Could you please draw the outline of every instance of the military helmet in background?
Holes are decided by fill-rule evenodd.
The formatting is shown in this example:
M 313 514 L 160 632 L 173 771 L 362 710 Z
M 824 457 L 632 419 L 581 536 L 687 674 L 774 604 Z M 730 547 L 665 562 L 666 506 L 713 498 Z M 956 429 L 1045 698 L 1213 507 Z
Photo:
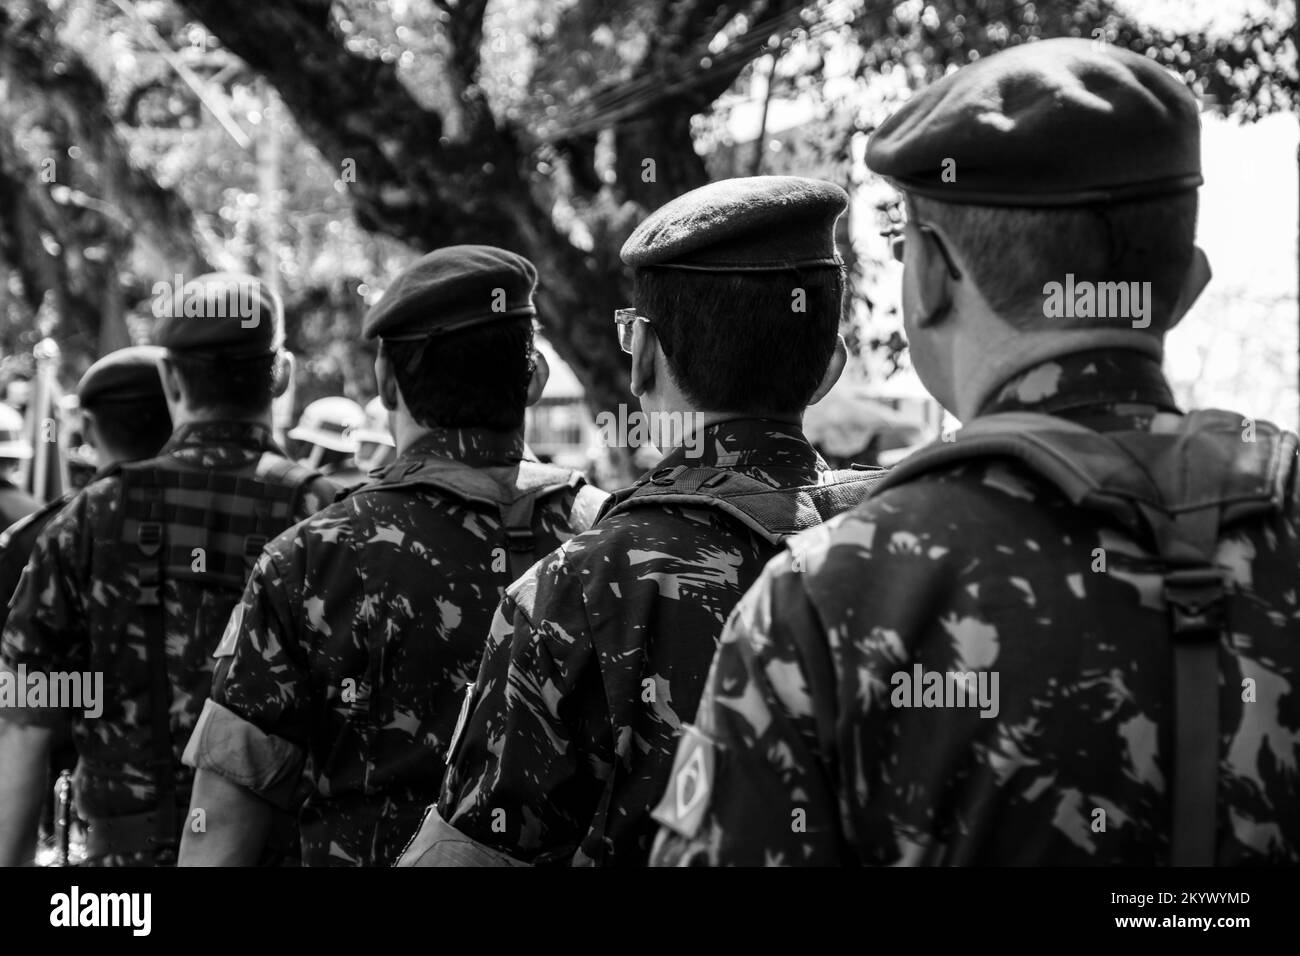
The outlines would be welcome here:
M 33 457 L 32 445 L 24 434 L 24 420 L 22 414 L 7 404 L 0 404 L 0 459 L 29 459 Z
M 367 417 L 361 406 L 347 397 L 335 396 L 320 399 L 309 404 L 302 413 L 296 426 L 288 432 L 288 438 L 319 446 L 329 450 L 351 454 L 356 451 L 356 440 L 351 436 L 352 430 L 365 424 Z
M 389 429 L 388 421 L 389 411 L 384 407 L 380 396 L 374 396 L 366 405 L 364 410 L 365 422 L 351 429 L 349 435 L 355 443 L 355 459 L 358 467 L 367 471 L 382 466 L 392 459 L 395 448 L 395 441 Z

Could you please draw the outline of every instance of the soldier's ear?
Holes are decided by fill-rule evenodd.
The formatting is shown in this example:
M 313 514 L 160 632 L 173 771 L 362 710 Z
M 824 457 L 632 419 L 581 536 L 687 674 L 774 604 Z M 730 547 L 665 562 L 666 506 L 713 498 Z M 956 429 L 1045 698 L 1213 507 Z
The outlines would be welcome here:
M 924 232 L 909 225 L 906 258 L 906 271 L 904 281 L 913 283 L 917 308 L 916 322 L 922 328 L 939 324 L 951 311 L 954 294 L 954 282 L 949 257 L 950 253 L 941 237 L 933 232 Z
M 532 356 L 534 366 L 528 386 L 525 405 L 530 406 L 536 404 L 541 398 L 550 375 L 549 364 L 544 354 L 539 350 L 533 349 Z
M 837 335 L 835 348 L 822 380 L 817 389 L 813 394 L 807 404 L 810 406 L 815 404 L 823 398 L 833 387 L 839 379 L 845 367 L 847 360 L 847 347 L 843 335 Z
M 639 397 L 655 386 L 656 355 L 663 354 L 653 327 L 649 322 L 637 320 L 634 324 L 633 331 L 630 388 L 633 394 Z
M 375 365 L 376 382 L 378 393 L 384 408 L 390 412 L 396 411 L 398 407 L 398 396 L 399 392 L 396 377 L 393 373 L 391 362 L 381 346 L 376 356 Z
M 100 437 L 97 430 L 97 425 L 94 412 L 89 409 L 82 409 L 83 435 L 86 441 L 95 451 L 100 451 Z
M 163 389 L 165 399 L 170 406 L 175 406 L 180 404 L 182 400 L 182 392 L 178 376 L 174 365 L 168 355 L 163 355 L 158 358 L 157 363 L 160 379 Z
M 1193 246 L 1192 259 L 1180 289 L 1178 298 L 1162 331 L 1170 330 L 1183 318 L 1205 289 L 1212 277 L 1212 270 L 1205 252 L 1198 246 Z
M 276 352 L 273 367 L 272 396 L 277 398 L 284 394 L 292 381 L 295 361 L 293 354 L 287 350 L 281 349 Z

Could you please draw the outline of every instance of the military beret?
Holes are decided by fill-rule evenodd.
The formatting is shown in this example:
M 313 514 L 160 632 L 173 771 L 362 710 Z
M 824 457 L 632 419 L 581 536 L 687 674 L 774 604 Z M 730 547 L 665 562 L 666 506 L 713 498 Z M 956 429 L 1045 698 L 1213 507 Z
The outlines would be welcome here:
M 759 176 L 723 180 L 696 189 L 675 198 L 648 216 L 633 232 L 621 249 L 622 262 L 636 268 L 652 266 L 701 271 L 771 271 L 798 267 L 839 264 L 834 235 L 834 223 L 847 206 L 847 193 L 834 184 L 812 179 L 783 176 Z
M 1193 189 L 1201 184 L 1198 103 L 1188 89 L 1154 60 L 1121 48 L 1086 40 L 1061 38 L 1024 43 L 972 63 L 924 89 L 888 118 L 869 139 L 865 156 L 868 167 L 906 191 L 950 203 L 1029 207 L 1071 206 L 1135 199 Z
M 178 275 L 174 284 L 155 283 L 153 312 L 159 319 L 153 330 L 153 343 L 175 353 L 214 358 L 242 358 L 275 353 L 283 343 L 283 310 L 279 297 L 258 278 L 237 273 L 210 273 L 182 285 Z
M 77 398 L 81 408 L 90 407 L 100 402 L 133 400 L 153 398 L 160 400 L 164 398 L 157 360 L 166 351 L 160 347 L 134 346 L 117 350 L 100 358 L 84 373 L 77 387 Z
M 398 276 L 364 318 L 363 336 L 394 341 L 415 341 L 468 328 L 536 314 L 532 299 L 537 283 L 537 272 L 531 262 L 518 254 L 487 245 L 456 245 L 435 250 L 418 259 Z

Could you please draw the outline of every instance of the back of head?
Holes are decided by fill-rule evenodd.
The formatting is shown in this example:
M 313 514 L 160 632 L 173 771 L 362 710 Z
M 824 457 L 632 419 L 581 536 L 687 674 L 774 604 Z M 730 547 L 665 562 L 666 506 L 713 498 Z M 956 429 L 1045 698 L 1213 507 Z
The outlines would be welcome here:
M 953 246 L 989 306 L 1003 319 L 1021 329 L 1116 328 L 1116 319 L 1134 319 L 1130 288 L 1146 294 L 1146 323 L 1132 326 L 1161 334 L 1180 317 L 1174 314 L 1193 256 L 1200 166 L 1198 105 L 1184 85 L 1152 59 L 1117 47 L 1069 38 L 1024 43 L 980 60 L 927 87 L 881 125 L 868 144 L 867 165 L 907 193 L 909 218 L 934 227 Z M 1105 305 L 1056 312 L 1050 299 L 1053 289 L 1068 285 L 1110 296 Z M 1123 295 L 1127 315 L 1104 314 Z
M 538 278 L 534 266 L 525 258 L 492 246 L 462 245 L 438 249 L 420 258 L 398 277 L 365 319 L 365 337 L 378 339 L 408 412 L 416 424 L 428 428 L 479 428 L 506 432 L 522 427 L 535 360 L 533 349 L 534 292 Z
M 845 299 L 845 274 L 833 240 L 835 221 L 848 205 L 844 190 L 825 182 L 794 177 L 762 176 L 720 181 L 689 192 L 658 209 L 639 225 L 622 248 L 623 261 L 634 268 L 635 309 L 651 323 L 677 386 L 698 409 L 759 415 L 800 413 L 821 384 L 836 345 Z
M 78 405 L 92 423 L 98 461 L 101 466 L 116 461 L 154 458 L 171 434 L 172 424 L 159 373 L 158 362 L 165 351 L 158 347 L 134 346 L 117 350 L 99 359 L 84 373 L 77 387 Z
M 154 284 L 154 313 L 159 319 L 153 334 L 154 342 L 167 350 L 188 406 L 214 417 L 249 419 L 266 414 L 276 393 L 281 379 L 280 356 L 283 343 L 283 308 L 278 296 L 258 278 L 236 273 L 213 273 L 199 277 L 179 287 L 163 282 Z

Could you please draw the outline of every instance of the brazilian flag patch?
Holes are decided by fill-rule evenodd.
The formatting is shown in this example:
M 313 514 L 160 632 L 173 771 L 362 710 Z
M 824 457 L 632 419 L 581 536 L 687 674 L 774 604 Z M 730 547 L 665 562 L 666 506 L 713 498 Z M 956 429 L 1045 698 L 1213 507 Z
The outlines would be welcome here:
M 692 725 L 684 724 L 668 786 L 653 814 L 654 818 L 663 825 L 686 837 L 694 837 L 699 828 L 710 803 L 716 768 L 716 750 L 714 742 Z

